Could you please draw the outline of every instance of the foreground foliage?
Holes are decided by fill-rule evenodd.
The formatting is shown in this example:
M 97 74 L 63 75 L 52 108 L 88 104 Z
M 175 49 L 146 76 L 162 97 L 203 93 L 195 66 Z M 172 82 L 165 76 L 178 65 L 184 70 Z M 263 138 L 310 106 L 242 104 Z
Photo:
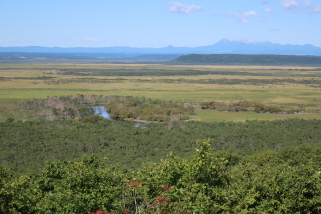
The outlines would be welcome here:
M 13 174 L 1 168 L 0 179 L 0 207 L 1 213 L 156 213 L 321 213 L 321 176 L 320 171 L 321 149 L 313 147 L 287 147 L 278 152 L 270 150 L 243 158 L 231 153 L 224 152 L 211 154 L 209 146 L 210 140 L 196 141 L 197 151 L 191 158 L 184 159 L 170 155 L 159 163 L 147 164 L 133 172 L 110 166 L 104 159 L 100 159 L 94 156 L 86 157 L 78 161 L 67 162 L 63 161 L 48 164 L 40 174 L 34 175 L 13 176 Z

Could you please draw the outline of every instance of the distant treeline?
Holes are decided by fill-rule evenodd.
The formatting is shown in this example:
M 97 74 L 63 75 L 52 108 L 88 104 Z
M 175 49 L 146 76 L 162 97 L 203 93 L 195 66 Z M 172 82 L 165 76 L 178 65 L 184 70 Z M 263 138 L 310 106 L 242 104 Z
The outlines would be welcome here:
M 190 69 L 178 70 L 153 69 L 128 69 L 124 68 L 114 69 L 106 69 L 84 68 L 71 68 L 59 69 L 53 68 L 51 69 L 59 72 L 57 73 L 61 75 L 90 76 L 180 76 L 203 75 L 231 75 L 254 76 L 287 76 L 310 77 L 321 77 L 321 73 L 319 74 L 301 73 L 297 74 L 281 73 L 283 72 L 273 73 L 263 73 L 245 72 L 238 70 L 239 71 L 219 70 L 212 71 L 210 70 L 194 70 Z M 313 70 L 321 70 L 321 68 L 317 68 Z M 273 70 L 283 70 L 281 69 L 270 69 Z M 309 69 L 302 69 L 303 72 Z M 294 70 L 298 71 L 301 69 L 296 69 Z M 50 71 L 50 68 L 46 69 Z
M 174 76 L 179 75 L 177 76 L 184 75 L 201 75 L 220 74 L 225 73 L 226 76 L 229 72 L 212 71 L 196 70 L 176 70 L 154 69 L 129 69 L 125 68 L 115 69 L 104 69 L 84 68 L 68 68 L 64 69 L 54 69 L 60 72 L 57 74 L 64 75 L 89 76 Z M 235 74 L 240 75 L 240 72 L 231 72 Z
M 107 79 L 89 78 L 70 78 L 66 79 L 55 79 L 45 80 L 44 83 L 50 85 L 67 84 L 76 82 L 77 83 L 123 83 L 125 79 L 121 78 L 111 79 Z M 1 78 L 0 76 L 0 80 L 1 82 Z
M 229 65 L 285 65 L 306 66 L 321 66 L 321 56 L 307 56 L 285 55 L 268 55 L 264 54 L 260 55 L 235 54 L 234 54 L 190 54 L 181 56 L 176 59 L 169 62 L 171 64 L 206 64 Z
M 282 107 L 277 105 L 260 103 L 261 102 L 242 101 L 226 103 L 224 102 L 210 101 L 212 102 L 202 102 L 200 105 L 201 109 L 206 109 L 222 111 L 235 111 L 233 112 L 247 111 L 259 113 L 283 113 L 292 114 L 302 112 L 314 113 L 319 112 L 319 109 L 310 108 L 306 108 L 302 105 L 297 107 L 298 108 L 285 109 Z
M 0 69 L 1 70 L 24 70 L 41 71 L 45 73 L 43 74 L 49 75 L 53 74 L 77 76 L 184 76 L 207 75 L 222 75 L 255 76 L 272 76 L 289 77 L 293 76 L 300 77 L 321 77 L 321 72 L 315 72 L 316 71 L 321 71 L 321 68 L 291 69 L 286 69 L 274 68 L 268 69 L 274 72 L 248 72 L 241 69 L 236 70 L 234 69 L 229 70 L 225 69 L 219 70 L 219 68 L 215 68 L 215 70 L 187 69 L 169 70 L 171 69 L 163 69 L 135 68 L 137 69 L 123 67 L 106 69 L 104 68 L 76 68 L 78 67 L 70 68 L 40 68 L 34 67 L 31 69 L 20 67 L 5 67 Z M 309 73 L 309 71 L 315 71 L 313 73 Z M 292 70 L 296 72 L 291 73 Z M 282 72 L 287 71 L 289 72 Z
M 225 78 L 213 79 L 209 78 L 205 79 L 186 79 L 182 78 L 176 79 L 159 79 L 161 78 L 153 79 L 134 79 L 116 78 L 112 79 L 98 78 L 72 78 L 60 79 L 47 77 L 43 76 L 43 77 L 28 78 L 26 79 L 40 80 L 44 80 L 44 83 L 50 85 L 66 84 L 75 82 L 78 83 L 123 83 L 124 81 L 137 82 L 146 82 L 159 83 L 182 84 L 207 84 L 230 85 L 236 85 L 240 84 L 249 85 L 274 85 L 297 84 L 301 84 L 308 85 L 311 87 L 316 87 L 316 88 L 321 86 L 321 79 L 317 78 L 301 79 L 289 79 L 291 78 L 281 79 L 276 78 L 270 79 L 238 79 L 234 78 L 230 79 Z M 0 76 L 0 81 L 6 81 L 11 80 L 11 78 L 1 78 Z M 20 79 L 18 77 L 13 79 Z
M 205 79 L 186 79 L 180 78 L 178 79 L 142 79 L 132 80 L 130 81 L 141 82 L 154 82 L 175 83 L 180 83 L 201 84 L 210 84 L 231 85 L 237 85 L 241 84 L 248 85 L 256 85 L 277 84 L 300 84 L 311 85 L 311 87 L 318 87 L 321 83 L 321 79 L 313 79 L 315 78 L 307 79 L 288 79 L 290 78 L 283 79 L 279 79 L 275 78 L 271 79 L 235 79 L 237 78 L 229 79 L 225 78 L 213 79 L 209 78 Z

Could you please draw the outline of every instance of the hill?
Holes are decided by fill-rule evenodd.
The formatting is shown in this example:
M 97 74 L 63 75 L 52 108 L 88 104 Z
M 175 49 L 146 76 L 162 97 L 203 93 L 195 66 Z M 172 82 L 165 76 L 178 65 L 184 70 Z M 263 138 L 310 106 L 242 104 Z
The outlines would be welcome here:
M 212 45 L 193 47 L 175 47 L 170 45 L 166 47 L 156 48 L 146 48 L 130 47 L 126 46 L 122 47 L 99 47 L 95 48 L 91 47 L 70 47 L 66 48 L 58 47 L 43 47 L 37 46 L 15 47 L 0 47 L 0 52 L 13 52 L 36 53 L 56 53 L 65 54 L 67 53 L 73 55 L 77 53 L 78 55 L 92 57 L 94 56 L 110 58 L 129 58 L 141 55 L 156 54 L 178 54 L 182 55 L 191 54 L 223 54 L 221 53 L 230 54 L 267 54 L 290 55 L 310 55 L 321 56 L 321 48 L 310 44 L 302 45 L 294 45 L 288 44 L 284 45 L 268 42 L 259 42 L 241 39 L 232 41 L 227 39 L 223 39 Z
M 198 54 L 191 54 L 187 55 L 181 56 L 169 62 L 171 64 L 205 64 L 228 65 L 278 65 L 313 66 L 321 66 L 321 56 L 312 56 L 280 55 L 260 55 L 238 54 L 210 54 L 206 55 Z

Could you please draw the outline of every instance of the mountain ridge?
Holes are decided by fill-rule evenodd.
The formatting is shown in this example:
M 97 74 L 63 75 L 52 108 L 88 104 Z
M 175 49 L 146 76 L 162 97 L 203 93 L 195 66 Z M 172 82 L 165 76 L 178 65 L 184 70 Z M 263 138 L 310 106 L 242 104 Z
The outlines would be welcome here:
M 181 55 L 190 54 L 260 54 L 290 55 L 312 55 L 321 56 L 321 47 L 317 47 L 310 44 L 300 45 L 294 45 L 288 44 L 284 45 L 268 42 L 270 41 L 260 42 L 243 39 L 234 40 L 222 39 L 216 43 L 208 46 L 190 47 L 175 47 L 171 45 L 160 48 L 140 48 L 124 46 L 104 47 L 71 47 L 67 48 L 57 47 L 28 46 L 22 47 L 14 46 L 16 47 L 0 47 L 0 52 L 43 53 L 58 53 L 62 54 L 69 53 L 97 53 L 95 54 L 104 53 L 111 53 L 134 54 L 183 54 Z

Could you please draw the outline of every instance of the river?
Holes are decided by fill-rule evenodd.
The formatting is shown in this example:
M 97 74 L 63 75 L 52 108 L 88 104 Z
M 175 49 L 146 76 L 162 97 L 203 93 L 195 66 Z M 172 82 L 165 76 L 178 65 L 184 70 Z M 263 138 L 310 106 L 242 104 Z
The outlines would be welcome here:
M 92 106 L 94 107 L 90 107 L 93 109 L 94 113 L 95 114 L 103 117 L 108 119 L 112 119 L 111 118 L 107 111 L 105 106 Z M 138 128 L 146 128 L 146 126 L 143 126 L 139 123 L 135 123 L 134 126 Z

